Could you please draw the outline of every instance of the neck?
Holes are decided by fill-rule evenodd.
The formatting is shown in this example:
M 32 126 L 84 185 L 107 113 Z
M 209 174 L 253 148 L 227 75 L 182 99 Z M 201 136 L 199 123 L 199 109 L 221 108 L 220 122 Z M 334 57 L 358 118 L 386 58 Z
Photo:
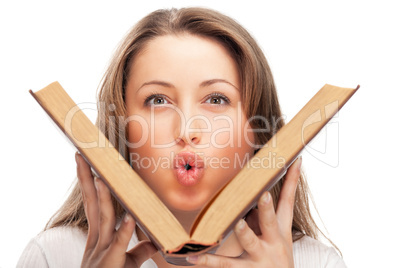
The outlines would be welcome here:
M 191 229 L 192 224 L 194 221 L 199 212 L 200 211 L 183 211 L 170 209 L 172 213 L 177 219 L 183 227 L 187 233 L 189 233 Z M 158 253 L 152 256 L 153 261 L 157 264 L 158 268 L 178 268 L 182 267 L 184 268 L 189 266 L 178 266 L 172 265 L 166 262 L 162 256 Z M 146 236 L 141 230 L 140 228 L 136 228 L 136 231 L 139 241 L 145 240 L 149 240 Z
M 184 211 L 172 209 L 170 209 L 170 210 L 183 227 L 187 233 L 191 233 L 190 232 L 192 225 L 196 218 L 199 212 L 199 210 L 193 211 Z
M 240 245 L 234 233 L 232 233 L 221 245 L 218 249 L 216 253 L 219 255 L 234 257 L 241 255 L 244 250 Z M 199 211 L 186 212 L 184 211 L 171 211 L 174 215 L 179 221 L 187 232 L 189 233 L 191 226 L 197 215 Z M 185 268 L 189 266 L 177 266 L 167 263 L 161 254 L 157 253 L 152 256 L 153 260 L 159 268 Z M 148 240 L 145 234 L 138 228 L 136 228 L 136 231 L 139 241 Z M 192 267 L 198 267 L 197 265 Z

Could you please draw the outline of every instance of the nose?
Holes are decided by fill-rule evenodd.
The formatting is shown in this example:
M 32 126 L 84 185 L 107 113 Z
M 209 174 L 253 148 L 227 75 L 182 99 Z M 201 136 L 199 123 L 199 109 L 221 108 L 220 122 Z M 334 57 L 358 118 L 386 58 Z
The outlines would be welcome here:
M 203 128 L 203 122 L 205 119 L 200 115 L 194 115 L 196 116 L 182 118 L 180 121 L 182 121 L 180 125 L 181 126 L 177 126 L 176 131 L 176 140 L 179 144 L 186 145 L 202 147 L 202 143 L 201 143 L 203 135 L 205 128 Z
M 177 139 L 179 143 L 190 144 L 188 145 L 195 146 L 200 143 L 200 138 L 197 134 L 197 133 L 192 132 L 194 133 L 189 133 L 189 135 L 187 135 L 179 136 Z

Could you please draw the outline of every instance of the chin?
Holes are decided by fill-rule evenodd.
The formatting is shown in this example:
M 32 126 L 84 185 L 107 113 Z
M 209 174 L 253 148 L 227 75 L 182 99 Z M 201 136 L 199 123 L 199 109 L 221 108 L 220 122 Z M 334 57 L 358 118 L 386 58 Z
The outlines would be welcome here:
M 169 200 L 165 203 L 171 211 L 192 212 L 201 210 L 208 200 L 203 198 L 178 198 L 176 195 L 176 198 Z
M 192 212 L 201 210 L 204 205 L 204 203 L 202 204 L 190 203 L 186 203 L 182 202 L 178 203 L 174 202 L 176 203 L 171 203 L 167 204 L 169 209 L 172 211 L 173 211 Z

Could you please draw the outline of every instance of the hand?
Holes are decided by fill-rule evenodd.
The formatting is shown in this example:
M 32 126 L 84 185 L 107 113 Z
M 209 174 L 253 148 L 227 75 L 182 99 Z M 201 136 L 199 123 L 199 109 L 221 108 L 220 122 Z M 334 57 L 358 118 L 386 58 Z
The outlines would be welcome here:
M 157 251 L 150 241 L 143 241 L 126 253 L 127 247 L 135 229 L 135 223 L 133 218 L 127 214 L 124 218 L 119 229 L 115 231 L 116 220 L 110 192 L 104 183 L 99 179 L 92 176 L 91 169 L 82 156 L 76 153 L 77 169 L 77 173 L 83 198 L 85 212 L 89 225 L 87 241 L 82 263 L 82 267 L 140 267 L 142 263 L 148 259 Z
M 243 219 L 238 222 L 234 230 L 240 244 L 244 248 L 244 253 L 239 257 L 228 257 L 210 254 L 195 256 L 188 258 L 189 262 L 205 267 L 225 268 L 232 267 L 246 267 L 250 268 L 255 267 L 294 267 L 292 243 L 292 231 L 293 209 L 297 184 L 300 175 L 301 157 L 288 169 L 278 202 L 277 211 L 275 212 L 271 196 L 268 191 L 262 195 L 258 203 L 258 222 L 261 235 L 256 235 L 253 231 Z

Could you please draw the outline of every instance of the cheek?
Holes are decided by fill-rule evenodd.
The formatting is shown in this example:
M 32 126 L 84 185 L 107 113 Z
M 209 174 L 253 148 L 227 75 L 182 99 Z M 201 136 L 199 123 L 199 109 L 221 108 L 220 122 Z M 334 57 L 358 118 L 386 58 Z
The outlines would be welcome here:
M 175 127 L 172 120 L 171 116 L 166 116 L 168 117 L 155 117 L 153 121 L 151 121 L 149 125 L 150 125 L 149 138 L 151 140 L 151 144 L 159 146 L 167 147 L 171 147 L 172 146 L 175 139 L 175 130 L 174 132 Z
M 212 147 L 219 148 L 235 148 L 241 153 L 251 151 L 250 147 L 253 147 L 255 143 L 255 139 L 254 134 L 252 129 L 248 123 L 246 117 L 243 115 L 240 119 L 233 116 L 229 116 L 226 118 L 221 120 L 211 121 L 213 126 L 212 131 L 210 135 L 210 142 Z
M 245 128 L 242 136 L 243 142 L 244 142 L 246 147 L 251 147 L 250 150 L 254 151 L 256 148 L 255 134 L 253 130 L 250 126 L 249 126 Z
M 129 148 L 136 148 L 139 146 L 141 146 L 146 143 L 148 139 L 149 133 L 148 123 L 144 120 L 143 119 L 139 120 L 132 117 L 128 124 L 128 140 L 130 144 Z
M 130 143 L 130 148 L 135 148 L 146 147 L 151 149 L 151 147 L 167 146 L 171 145 L 174 140 L 175 127 L 173 123 L 175 119 L 171 116 L 154 116 L 152 117 L 148 116 L 146 117 L 137 115 L 134 119 L 133 117 L 128 124 L 128 140 Z
M 220 170 L 227 173 L 230 177 L 237 173 L 242 167 L 244 163 L 254 155 L 254 145 L 255 141 L 254 134 L 251 127 L 249 125 L 245 116 L 236 120 L 221 122 L 214 126 L 214 131 L 211 136 L 211 148 L 213 148 L 209 156 L 212 162 L 216 162 L 215 166 L 219 165 L 222 169 Z
M 210 134 L 210 145 L 215 148 L 220 148 L 233 147 L 235 143 L 236 135 L 235 137 L 236 132 L 236 128 L 232 121 L 226 120 L 219 120 L 215 122 L 212 121 L 212 131 Z

